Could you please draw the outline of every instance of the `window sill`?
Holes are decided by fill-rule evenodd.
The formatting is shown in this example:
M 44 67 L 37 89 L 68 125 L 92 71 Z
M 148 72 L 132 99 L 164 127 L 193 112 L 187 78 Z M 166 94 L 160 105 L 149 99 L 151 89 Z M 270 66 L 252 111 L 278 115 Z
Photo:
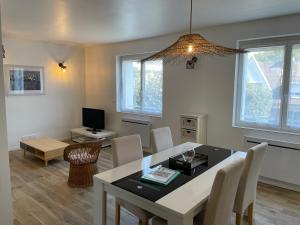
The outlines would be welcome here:
M 140 112 L 126 111 L 118 111 L 118 113 L 127 114 L 138 116 L 149 117 L 158 118 L 162 118 L 162 114 L 153 114 Z
M 233 128 L 237 128 L 249 130 L 253 130 L 266 132 L 273 133 L 284 134 L 295 135 L 300 136 L 300 131 L 287 130 L 281 129 L 272 129 L 264 128 L 252 127 L 240 125 L 232 125 Z

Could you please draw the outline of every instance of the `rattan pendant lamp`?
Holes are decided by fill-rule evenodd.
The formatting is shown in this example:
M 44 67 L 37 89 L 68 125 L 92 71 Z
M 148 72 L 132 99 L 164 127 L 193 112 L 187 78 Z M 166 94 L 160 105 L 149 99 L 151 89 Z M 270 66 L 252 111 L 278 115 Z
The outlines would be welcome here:
M 195 33 L 192 33 L 192 22 L 193 4 L 193 0 L 191 0 L 190 10 L 189 33 L 182 36 L 173 44 L 165 49 L 150 56 L 141 61 L 144 62 L 150 60 L 162 59 L 165 63 L 173 61 L 177 61 L 188 60 L 187 67 L 189 62 L 195 63 L 197 60 L 197 56 L 206 55 L 215 55 L 222 56 L 236 54 L 241 53 L 245 53 L 246 51 L 242 49 L 237 49 L 225 47 L 215 44 L 211 43 L 199 34 Z

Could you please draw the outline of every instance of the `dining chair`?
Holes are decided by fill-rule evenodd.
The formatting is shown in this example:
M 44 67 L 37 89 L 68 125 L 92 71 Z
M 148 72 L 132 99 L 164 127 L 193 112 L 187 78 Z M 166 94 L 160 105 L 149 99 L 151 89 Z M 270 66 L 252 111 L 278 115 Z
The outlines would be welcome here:
M 236 225 L 240 225 L 242 221 L 242 216 L 246 209 L 248 213 L 248 224 L 251 225 L 253 224 L 253 215 L 254 203 L 256 198 L 256 194 L 257 184 L 264 157 L 267 149 L 268 143 L 262 143 L 249 149 L 245 161 L 245 165 L 239 184 L 234 207 L 234 211 L 236 214 Z
M 114 168 L 130 162 L 143 158 L 143 152 L 140 135 L 130 135 L 112 139 L 113 164 Z M 116 198 L 116 205 L 115 224 L 120 225 L 120 211 L 121 207 L 126 209 L 133 214 L 139 218 L 139 225 L 147 225 L 149 220 L 149 219 L 154 216 L 150 213 L 123 200 L 119 198 Z
M 154 150 L 153 148 L 153 153 L 156 153 L 173 147 L 173 144 L 171 131 L 169 127 L 161 127 L 163 128 L 152 129 L 151 133 L 152 135 L 153 144 Z
M 194 225 L 230 225 L 231 219 L 232 211 L 234 204 L 237 189 L 244 164 L 244 159 L 240 158 L 228 165 L 218 171 L 215 177 L 209 198 L 208 199 L 205 210 L 200 213 L 194 217 Z M 158 217 L 153 217 L 151 220 L 152 225 L 166 225 L 167 221 Z

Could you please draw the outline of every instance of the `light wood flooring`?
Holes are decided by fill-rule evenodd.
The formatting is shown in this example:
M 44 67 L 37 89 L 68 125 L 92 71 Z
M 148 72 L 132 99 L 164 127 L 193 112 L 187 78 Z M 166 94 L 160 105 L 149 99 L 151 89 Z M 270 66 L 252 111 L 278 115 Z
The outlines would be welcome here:
M 27 153 L 24 159 L 22 150 L 10 152 L 10 161 L 13 199 L 14 219 L 14 225 L 92 225 L 93 201 L 92 188 L 83 189 L 77 188 L 70 188 L 67 184 L 69 165 L 61 159 L 50 161 L 48 167 L 44 167 L 44 162 Z M 272 186 L 259 184 L 255 209 L 255 225 L 300 225 L 300 193 L 278 188 Z M 103 171 L 112 168 L 112 157 L 110 149 L 105 149 L 100 154 L 98 163 L 99 171 Z M 137 219 L 125 210 L 122 210 L 121 221 L 121 225 L 138 225 Z M 114 198 L 108 195 L 108 225 L 114 225 Z

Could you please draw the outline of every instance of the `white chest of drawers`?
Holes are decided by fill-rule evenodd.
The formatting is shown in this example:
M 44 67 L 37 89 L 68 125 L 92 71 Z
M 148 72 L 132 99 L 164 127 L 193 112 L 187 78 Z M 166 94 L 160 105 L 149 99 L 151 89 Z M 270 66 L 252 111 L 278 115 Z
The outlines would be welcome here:
M 182 143 L 187 142 L 193 142 L 197 143 L 206 144 L 207 140 L 207 115 L 203 114 L 183 114 L 180 116 L 181 130 L 181 141 Z

